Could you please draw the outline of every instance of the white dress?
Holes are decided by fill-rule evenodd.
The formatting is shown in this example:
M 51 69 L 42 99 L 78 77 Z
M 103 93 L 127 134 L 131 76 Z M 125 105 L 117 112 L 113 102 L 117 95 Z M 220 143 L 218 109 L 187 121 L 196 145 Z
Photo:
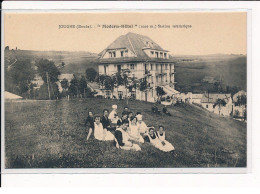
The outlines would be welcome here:
M 141 123 L 137 122 L 137 126 L 140 133 L 147 133 L 147 125 L 142 121 Z
M 167 152 L 174 150 L 174 148 L 169 142 L 168 146 L 167 144 L 163 145 L 161 141 L 156 135 L 155 133 L 155 137 L 154 139 L 149 135 L 147 135 L 149 139 L 151 144 L 162 151 Z
M 109 131 L 106 132 L 106 135 L 103 139 L 104 131 L 103 126 L 101 122 L 98 126 L 94 121 L 94 136 L 97 140 L 104 141 L 111 141 L 115 139 L 114 135 Z
M 138 131 L 138 127 L 139 126 L 135 125 L 130 124 L 128 131 L 127 131 L 129 135 L 131 140 L 133 140 L 137 141 L 141 143 L 144 143 L 144 139 L 143 138 L 140 134 L 139 129 Z M 137 138 L 132 138 L 131 136 L 135 137 Z
M 119 150 L 119 148 L 125 150 L 131 150 L 140 151 L 141 149 L 139 145 L 135 144 L 134 143 L 132 147 L 126 146 L 120 146 L 116 138 L 115 137 L 116 145 L 116 146 Z M 130 138 L 127 132 L 126 132 L 122 129 L 121 128 L 117 128 L 116 130 L 121 131 L 122 135 L 122 142 L 124 143 L 128 143 L 130 139 Z
M 117 117 L 116 115 L 117 115 L 116 111 L 112 110 L 109 115 L 108 117 L 111 121 L 112 124 L 117 124 L 117 122 L 119 119 L 118 115 Z
M 169 142 L 165 140 L 165 131 L 163 131 L 163 135 L 160 135 L 159 131 L 158 133 L 157 131 L 157 135 L 160 140 L 165 142 L 165 143 L 164 147 L 166 148 L 163 148 L 170 151 L 175 150 L 174 146 Z

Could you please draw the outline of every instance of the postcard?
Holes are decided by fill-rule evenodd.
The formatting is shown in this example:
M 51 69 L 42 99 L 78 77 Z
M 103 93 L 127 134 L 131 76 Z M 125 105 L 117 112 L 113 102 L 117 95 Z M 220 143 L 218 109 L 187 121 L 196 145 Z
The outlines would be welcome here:
M 55 172 L 81 173 L 134 172 L 146 173 L 225 172 L 239 173 L 248 171 L 247 84 L 247 11 L 233 11 L 219 12 L 215 11 L 187 12 L 170 11 L 116 12 L 28 12 L 7 12 L 3 14 L 4 50 L 3 56 L 4 84 L 4 122 L 2 154 L 3 158 L 2 171 L 7 173 L 20 172 L 50 173 Z

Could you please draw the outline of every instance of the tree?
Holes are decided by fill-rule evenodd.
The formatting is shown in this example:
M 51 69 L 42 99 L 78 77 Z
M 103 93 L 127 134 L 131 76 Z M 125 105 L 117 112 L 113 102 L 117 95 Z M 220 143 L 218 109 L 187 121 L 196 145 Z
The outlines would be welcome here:
M 75 75 L 74 78 L 71 80 L 70 85 L 68 89 L 70 95 L 74 97 L 79 95 L 79 90 L 78 92 L 79 88 L 79 82 L 76 77 Z
M 227 103 L 226 102 L 224 99 L 216 99 L 218 100 L 214 103 L 213 107 L 214 109 L 217 105 L 219 109 L 219 116 L 220 114 L 221 106 L 226 106 Z
M 62 89 L 66 91 L 68 89 L 69 85 L 68 81 L 65 77 L 61 82 L 61 85 Z
M 86 78 L 85 78 L 83 75 L 79 81 L 79 93 L 84 97 L 86 97 L 87 81 Z
M 243 94 L 244 95 L 237 96 L 237 101 L 235 103 L 236 106 L 246 105 L 247 103 L 247 96 Z
M 103 90 L 104 86 L 104 81 L 106 77 L 105 75 L 99 75 L 98 77 L 97 75 L 97 79 L 96 77 L 97 81 L 102 88 Z
M 166 94 L 166 93 L 162 87 L 157 86 L 156 89 L 157 96 L 161 98 L 162 96 Z
M 47 83 L 47 75 L 46 75 L 48 72 L 49 81 L 53 83 L 57 81 L 58 81 L 58 75 L 60 75 L 60 73 L 58 69 L 55 65 L 53 61 L 50 61 L 46 59 L 40 59 L 40 60 L 36 62 L 36 66 L 38 67 L 38 72 L 39 74 L 42 78 L 45 83 Z
M 6 90 L 22 96 L 25 97 L 30 97 L 30 85 L 35 76 L 35 71 L 30 60 L 28 59 L 20 59 L 11 65 L 13 67 L 8 70 L 7 66 L 5 66 L 5 88 Z
M 86 71 L 86 76 L 87 80 L 91 82 L 95 81 L 96 78 L 98 74 L 94 68 L 88 68 Z
M 38 97 L 36 98 L 45 100 L 49 99 L 48 90 L 48 84 L 46 83 L 45 83 L 40 87 Z M 50 83 L 49 85 L 50 87 L 49 86 L 50 90 L 50 95 L 51 99 L 56 99 L 60 97 L 59 91 L 58 89 L 58 85 L 55 83 Z

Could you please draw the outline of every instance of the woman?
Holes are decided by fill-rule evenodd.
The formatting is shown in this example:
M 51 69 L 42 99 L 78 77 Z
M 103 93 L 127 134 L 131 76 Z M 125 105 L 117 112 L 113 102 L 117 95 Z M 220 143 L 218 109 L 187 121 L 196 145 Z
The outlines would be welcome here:
M 147 129 L 148 129 L 146 124 L 145 123 L 142 119 L 142 115 L 140 114 L 139 114 L 136 116 L 137 120 L 137 126 L 140 133 L 146 135 L 147 133 Z
M 93 113 L 94 112 L 90 111 L 89 110 L 87 118 L 85 122 L 85 126 L 88 128 L 89 132 L 87 136 L 87 142 L 94 128 L 94 120 Z
M 94 136 L 97 140 L 104 141 L 110 141 L 114 140 L 114 136 L 111 132 L 106 130 L 107 129 L 104 129 L 102 124 L 100 120 L 101 120 L 101 117 L 97 115 L 96 117 L 95 115 L 94 122 L 94 129 L 93 127 L 94 132 Z M 91 136 L 92 130 L 90 130 L 88 136 L 89 138 L 90 134 Z
M 165 144 L 165 142 L 161 141 L 158 137 L 155 132 L 154 127 L 150 127 L 147 136 L 145 136 L 145 140 L 150 143 L 154 146 L 162 151 L 167 152 L 173 151 L 175 149 L 172 147 L 170 147 Z
M 137 122 L 137 118 L 134 116 L 133 115 L 130 119 L 130 122 L 129 127 L 127 131 L 128 134 L 131 140 L 136 141 L 142 143 L 144 143 L 144 140 L 140 134 L 139 130 L 138 129 Z
M 163 125 L 159 126 L 159 129 L 156 133 L 158 137 L 162 142 L 162 143 L 166 145 L 163 146 L 167 147 L 167 149 L 171 151 L 175 149 L 174 148 L 173 145 L 169 142 L 165 140 L 165 130 L 163 126 L 161 126 Z
M 131 150 L 140 151 L 141 149 L 137 144 L 133 144 L 130 140 L 130 138 L 127 132 L 126 131 L 128 127 L 128 123 L 129 124 L 128 120 L 123 120 L 120 127 L 117 128 L 115 132 L 115 137 L 116 147 L 119 149 L 127 150 Z

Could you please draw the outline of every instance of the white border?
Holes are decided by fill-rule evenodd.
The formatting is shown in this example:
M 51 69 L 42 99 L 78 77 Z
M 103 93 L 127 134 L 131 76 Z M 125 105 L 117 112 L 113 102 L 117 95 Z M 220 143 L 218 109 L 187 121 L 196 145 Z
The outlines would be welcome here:
M 253 8 L 247 5 L 241 7 L 235 6 L 225 6 L 227 2 L 219 3 L 222 6 L 214 6 L 215 10 L 212 10 L 212 6 L 204 2 L 180 2 L 176 7 L 176 2 L 103 2 L 32 2 L 27 3 L 21 2 L 3 2 L 2 23 L 2 30 L 3 28 L 4 13 L 9 12 L 26 12 L 30 11 L 35 12 L 73 12 L 78 11 L 82 12 L 87 10 L 89 12 L 103 12 L 112 11 L 116 12 L 133 11 L 152 11 L 165 12 L 172 11 L 168 8 L 174 6 L 173 12 L 177 10 L 183 12 L 198 11 L 221 11 L 248 11 L 248 45 L 247 60 L 248 70 L 247 74 L 248 84 L 248 99 L 252 99 L 252 92 L 251 88 L 252 84 L 251 74 L 252 76 L 251 55 L 251 12 L 245 9 Z M 247 156 L 247 168 L 165 168 L 149 169 L 151 168 L 143 169 L 138 168 L 111 169 L 107 168 L 107 169 L 3 169 L 3 162 L 1 165 L 3 174 L 14 173 L 54 173 L 246 173 L 251 171 L 251 131 L 251 115 L 252 105 L 249 101 L 248 106 L 248 124 L 247 128 L 248 133 L 247 141 L 248 139 Z M 3 101 L 3 77 L 3 64 L 2 67 L 2 86 L 1 88 L 2 96 Z M 86 10 L 78 10 L 83 7 L 83 5 L 87 6 Z M 4 133 L 2 130 L 2 143 L 4 143 Z M 4 160 L 4 150 L 2 145 L 2 157 Z M 1 63 L 4 64 L 4 57 L 1 58 Z M 2 44 L 3 42 L 4 35 L 2 32 Z M 2 122 L 2 129 L 4 129 L 4 122 Z M 2 107 L 2 115 L 4 115 L 3 106 Z M 145 6 L 145 8 L 141 9 L 139 8 Z M 231 1 L 227 3 L 230 5 Z M 49 10 L 43 10 L 45 9 L 51 9 Z M 2 56 L 3 56 L 3 49 L 2 51 Z

